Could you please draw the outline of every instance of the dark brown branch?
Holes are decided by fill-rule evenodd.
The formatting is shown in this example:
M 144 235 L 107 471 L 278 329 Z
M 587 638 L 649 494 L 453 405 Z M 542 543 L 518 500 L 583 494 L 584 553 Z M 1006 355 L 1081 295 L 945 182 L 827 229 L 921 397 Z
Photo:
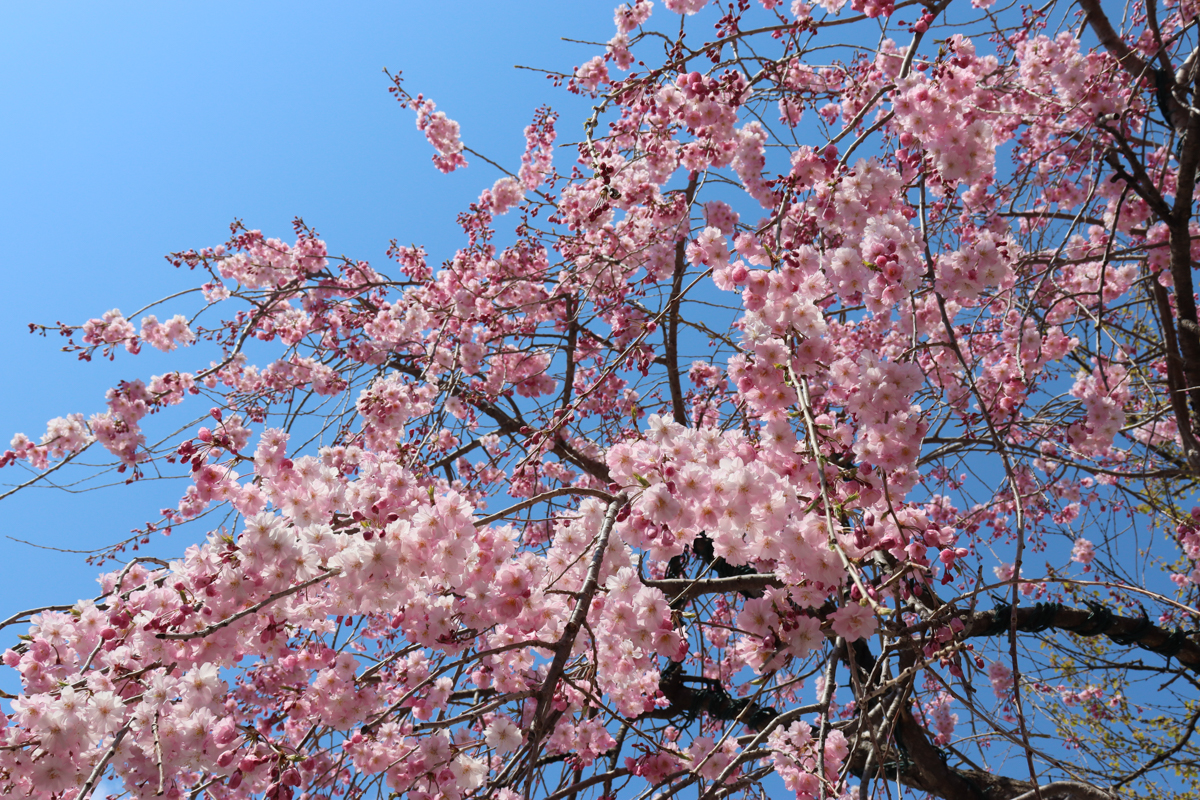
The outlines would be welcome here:
M 1200 337 L 1191 271 L 1190 224 L 1196 175 L 1200 164 L 1200 115 L 1192 114 L 1176 95 L 1175 76 L 1165 69 L 1162 78 L 1170 83 L 1165 92 L 1160 88 L 1160 101 L 1166 103 L 1169 125 L 1178 119 L 1187 123 L 1178 127 L 1182 133 L 1174 205 L 1167 211 L 1158 190 L 1118 132 L 1101 124 L 1102 129 L 1110 133 L 1133 169 L 1136 180 L 1130 184 L 1167 225 L 1170 233 L 1171 274 L 1175 284 L 1177 311 L 1180 323 L 1178 327 L 1178 351 L 1193 414 L 1200 414 Z M 1114 29 L 1101 7 L 1100 0 L 1080 0 L 1080 5 L 1086 14 L 1087 21 L 1100 42 L 1123 69 L 1135 80 L 1145 79 L 1154 74 L 1153 68 L 1128 46 Z M 1164 315 L 1164 330 L 1171 316 Z M 1161 48 L 1158 57 L 1165 60 Z
M 1192 211 L 1192 202 L 1195 179 L 1200 160 L 1200 116 L 1193 116 L 1190 120 L 1184 137 L 1177 183 L 1177 193 L 1172 216 L 1166 220 L 1170 236 L 1170 267 L 1175 289 L 1176 311 L 1179 320 L 1178 333 L 1178 345 L 1193 415 L 1200 415 L 1200 328 L 1197 324 L 1197 313 L 1192 276 L 1191 238 L 1189 228 Z
M 667 323 L 664 327 L 665 362 L 672 405 L 674 421 L 685 428 L 689 425 L 684 398 L 678 360 L 678 334 L 680 303 L 683 291 L 683 280 L 686 274 L 687 262 L 686 253 L 687 237 L 678 242 L 675 249 L 675 259 L 671 293 L 668 303 L 668 312 Z M 698 184 L 698 173 L 693 173 L 690 177 L 685 192 L 686 207 L 685 220 L 690 213 L 690 209 Z
M 1086 15 L 1086 19 L 1101 44 L 1125 71 L 1136 80 L 1149 77 L 1153 71 L 1149 64 L 1130 48 L 1113 28 L 1106 14 L 1102 9 L 1100 0 L 1078 0 Z
M 771 587 L 780 588 L 785 584 L 772 574 L 750 574 L 725 577 L 699 579 L 679 578 L 656 580 L 642 580 L 645 586 L 659 589 L 665 594 L 672 606 L 684 604 L 697 597 L 709 594 L 723 594 L 737 592 L 758 592 Z
M 946 763 L 945 754 L 930 741 L 924 729 L 908 708 L 902 708 L 895 729 L 896 740 L 905 749 L 911 764 L 897 776 L 903 784 L 951 800 L 1008 800 L 1023 794 L 1033 787 L 1028 782 L 978 770 L 953 768 Z
M 873 678 L 877 661 L 865 642 L 860 640 L 847 649 L 846 660 L 857 677 L 852 683 L 861 706 L 859 725 L 878 726 L 869 737 L 862 737 L 850 755 L 848 767 L 852 775 L 865 776 L 868 770 L 878 769 L 888 763 L 892 765 L 891 775 L 903 785 L 949 800 L 1010 800 L 1034 788 L 1031 783 L 977 770 L 953 768 L 947 762 L 946 753 L 930 741 L 924 728 L 914 716 L 905 694 L 889 709 L 885 700 L 870 698 L 875 686 Z M 878 743 L 886 743 L 887 754 L 878 753 Z
M 1121 163 L 1114 150 L 1110 149 L 1104 154 L 1104 159 L 1113 169 L 1117 177 L 1123 179 L 1148 205 L 1157 216 L 1169 225 L 1173 210 L 1163 197 L 1154 181 L 1122 132 L 1101 119 L 1097 124 L 1098 128 L 1111 136 L 1113 143 L 1124 158 L 1131 171 L 1127 171 Z
M 599 575 L 607 548 L 610 534 L 615 524 L 618 513 L 628 500 L 627 496 L 623 492 L 611 500 L 601 527 L 587 575 L 582 586 L 576 596 L 576 605 L 555 647 L 555 656 L 548 669 L 540 690 L 537 695 L 537 707 L 534 714 L 530 742 L 531 750 L 536 750 L 541 738 L 548 732 L 548 714 L 556 687 L 570 657 L 576 637 L 582 627 L 592 600 L 598 587 Z
M 851 773 L 862 776 L 890 766 L 890 776 L 906 786 L 949 800 L 1027 800 L 1040 796 L 1044 799 L 1066 797 L 1113 798 L 1104 788 L 1060 780 L 1043 786 L 977 769 L 958 768 L 948 765 L 946 752 L 934 745 L 906 702 L 892 703 L 897 712 L 883 713 L 890 693 L 881 695 L 878 683 L 871 682 L 876 661 L 863 641 L 856 645 L 852 665 L 859 679 L 853 683 L 861 706 L 859 724 L 871 726 L 869 737 L 859 737 L 848 764 Z M 1011 630 L 1028 633 L 1056 629 L 1087 637 L 1103 635 L 1123 646 L 1135 645 L 1163 656 L 1177 658 L 1181 665 L 1194 672 L 1200 672 L 1200 646 L 1180 630 L 1170 632 L 1154 624 L 1145 616 L 1134 618 L 1117 615 L 1097 603 L 1081 609 L 1054 603 L 1043 603 L 1015 609 L 1005 604 L 992 610 L 962 614 L 960 618 L 965 622 L 964 638 L 1007 635 Z M 888 752 L 880 754 L 880 742 Z
M 1011 618 L 1015 612 L 1015 627 L 1018 632 L 1039 632 L 1051 629 L 1060 630 L 1084 637 L 1105 636 L 1117 644 L 1124 646 L 1134 645 L 1167 658 L 1175 657 L 1180 665 L 1200 675 L 1200 646 L 1182 630 L 1169 631 L 1152 623 L 1146 616 L 1135 618 L 1121 616 L 1098 604 L 1094 604 L 1088 609 L 1080 609 L 1055 603 L 1040 603 L 1014 609 L 1004 604 L 993 610 L 962 614 L 965 625 L 963 636 L 967 638 L 1007 634 Z
M 578 317 L 578 300 L 572 296 L 565 299 L 568 329 L 565 353 L 565 374 L 563 380 L 563 388 L 559 406 L 564 413 L 568 410 L 572 398 L 576 368 L 575 356 L 580 328 Z
M 574 465 L 596 478 L 607 483 L 611 480 L 607 467 L 604 463 L 583 454 L 556 436 L 551 451 L 561 459 Z M 495 421 L 500 432 L 506 434 L 517 434 L 525 426 L 506 412 L 493 402 L 464 398 Z
M 1166 351 L 1166 367 L 1169 398 L 1183 445 L 1186 463 L 1192 463 L 1193 459 L 1200 459 L 1200 449 L 1195 445 L 1187 399 L 1186 380 L 1182 372 L 1177 339 L 1172 312 L 1167 291 L 1157 280 L 1151 280 L 1150 290 L 1154 297 L 1163 334 Z
M 681 717 L 692 720 L 706 713 L 711 719 L 726 721 L 742 721 L 751 729 L 760 732 L 780 717 L 780 712 L 775 708 L 756 702 L 753 697 L 734 698 L 718 679 L 683 674 L 683 663 L 672 661 L 661 671 L 658 689 L 669 703 L 667 707 L 643 713 L 642 718 L 676 719 Z

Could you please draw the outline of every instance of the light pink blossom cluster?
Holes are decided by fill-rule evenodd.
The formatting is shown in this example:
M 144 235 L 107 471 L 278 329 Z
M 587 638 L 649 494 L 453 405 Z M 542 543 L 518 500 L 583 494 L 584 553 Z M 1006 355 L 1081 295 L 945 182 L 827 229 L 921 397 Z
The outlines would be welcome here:
M 36 469 L 46 469 L 52 458 L 61 459 L 79 452 L 95 440 L 81 414 L 71 414 L 50 420 L 39 444 L 35 444 L 24 434 L 16 434 L 11 441 L 10 448 L 0 459 L 0 464 L 5 464 L 17 459 L 26 460 Z
M 185 317 L 181 314 L 177 314 L 165 324 L 159 322 L 153 314 L 142 318 L 140 338 L 162 352 L 169 352 L 175 349 L 177 345 L 192 345 L 195 341 L 195 335 L 189 326 Z
M 772 750 L 772 760 L 787 789 L 795 793 L 798 800 L 813 800 L 826 795 L 829 789 L 838 785 L 838 774 L 844 760 L 849 753 L 848 743 L 842 733 L 836 730 L 829 732 L 823 744 L 813 735 L 811 726 L 802 721 L 795 721 L 787 727 L 777 727 L 770 735 L 768 742 Z M 823 750 L 825 773 L 820 776 L 818 768 L 820 750 Z
M 410 103 L 417 114 L 417 128 L 425 133 L 427 139 L 437 152 L 433 157 L 434 164 L 444 173 L 449 173 L 461 167 L 467 166 L 467 161 L 462 154 L 463 146 L 460 139 L 460 127 L 457 122 L 447 117 L 444 112 L 435 111 L 436 103 L 419 95 Z
M 317 239 L 302 237 L 292 246 L 278 239 L 263 237 L 259 231 L 249 231 L 240 239 L 241 251 L 226 255 L 218 253 L 218 272 L 223 279 L 235 281 L 247 289 L 256 289 L 284 287 L 290 283 L 303 280 L 322 271 L 327 266 L 327 255 L 324 243 Z
M 89 320 L 83 326 L 83 343 L 90 345 L 99 345 L 108 346 L 119 343 L 123 343 L 128 351 L 136 354 L 140 346 L 134 327 L 128 320 L 123 317 L 117 308 L 104 313 L 103 317 Z
M 942 691 L 937 694 L 934 699 L 924 706 L 923 713 L 931 721 L 932 727 L 936 734 L 933 740 L 935 744 L 943 746 L 950 744 L 958 722 L 958 715 L 952 712 L 953 697 L 949 693 Z
M 606 61 L 603 56 L 597 56 L 576 69 L 573 80 L 574 84 L 593 94 L 603 85 L 610 83 Z

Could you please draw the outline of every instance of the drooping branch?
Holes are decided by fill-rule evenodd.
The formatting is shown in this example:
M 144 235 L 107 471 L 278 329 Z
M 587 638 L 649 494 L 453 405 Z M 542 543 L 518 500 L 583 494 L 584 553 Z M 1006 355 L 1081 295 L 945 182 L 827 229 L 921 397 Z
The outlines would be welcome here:
M 1008 800 L 1031 788 L 1031 783 L 975 770 L 950 767 L 944 752 L 930 740 L 924 728 L 912 713 L 908 691 L 909 683 L 883 693 L 877 691 L 884 677 L 877 660 L 864 640 L 860 640 L 843 650 L 844 659 L 852 671 L 851 685 L 858 705 L 856 745 L 849 756 L 847 770 L 864 780 L 864 788 L 880 773 L 907 786 L 947 800 Z M 901 666 L 911 667 L 915 659 L 912 651 L 900 653 Z
M 851 683 L 859 703 L 857 745 L 850 754 L 847 766 L 850 772 L 864 780 L 864 789 L 880 773 L 906 786 L 946 800 L 1018 800 L 1036 796 L 1039 789 L 1034 783 L 983 770 L 950 766 L 947 753 L 930 740 L 925 728 L 913 713 L 907 691 L 902 686 L 894 700 L 890 698 L 896 690 L 882 694 L 876 692 L 882 675 L 877 668 L 878 661 L 861 639 L 846 651 L 848 665 L 855 671 L 855 679 Z M 1071 796 L 1055 794 L 1066 784 L 1058 781 L 1043 788 L 1051 792 L 1047 797 Z M 1111 798 L 1093 787 L 1087 787 L 1098 794 L 1082 794 L 1086 798 Z M 901 654 L 901 665 L 911 666 L 913 654 Z M 877 752 L 881 744 L 888 753 Z
M 104 773 L 106 767 L 115 754 L 125 736 L 132 726 L 132 721 L 121 727 L 114 736 L 110 745 L 103 755 L 97 762 L 76 796 L 74 800 L 85 800 L 91 793 Z

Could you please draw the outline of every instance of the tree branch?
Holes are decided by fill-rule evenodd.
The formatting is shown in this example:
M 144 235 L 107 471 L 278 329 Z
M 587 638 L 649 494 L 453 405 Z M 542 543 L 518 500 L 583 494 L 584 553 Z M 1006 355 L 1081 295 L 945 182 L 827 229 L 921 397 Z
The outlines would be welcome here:
M 1103 635 L 1119 645 L 1126 646 L 1133 645 L 1168 658 L 1173 657 L 1191 672 L 1200 674 L 1200 646 L 1181 629 L 1171 632 L 1154 624 L 1144 615 L 1139 618 L 1119 616 L 1100 604 L 1093 604 L 1086 610 L 1054 603 L 1039 603 L 1035 605 L 1013 609 L 1005 604 L 993 610 L 961 614 L 965 627 L 962 637 L 969 638 L 1006 634 L 1009 629 L 1010 615 L 1015 616 L 1015 627 L 1018 632 L 1040 632 L 1053 628 L 1084 637 Z
M 683 293 L 683 282 L 687 266 L 686 252 L 687 238 L 683 237 L 676 245 L 671 293 L 668 303 L 667 323 L 664 327 L 665 364 L 671 398 L 674 421 L 684 427 L 688 427 L 688 419 L 685 405 L 678 361 L 678 334 L 680 301 Z M 698 173 L 692 173 L 684 193 L 686 203 L 685 220 L 690 213 L 690 209 L 698 184 Z
M 277 600 L 296 593 L 308 587 L 321 582 L 330 577 L 338 574 L 342 571 L 336 568 L 327 570 L 319 575 L 302 583 L 274 593 L 263 600 L 227 618 L 195 632 L 187 633 L 169 633 L 165 632 L 156 634 L 157 638 L 171 640 L 188 640 L 207 636 L 230 625 L 239 620 L 258 611 Z

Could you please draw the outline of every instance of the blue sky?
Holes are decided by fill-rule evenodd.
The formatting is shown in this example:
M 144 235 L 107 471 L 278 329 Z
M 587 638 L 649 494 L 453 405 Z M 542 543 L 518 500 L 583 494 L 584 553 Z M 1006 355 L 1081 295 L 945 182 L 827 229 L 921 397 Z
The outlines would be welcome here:
M 0 231 L 6 302 L 0 328 L 0 445 L 18 431 L 39 438 L 49 417 L 102 410 L 104 389 L 116 382 L 194 366 L 198 353 L 156 354 L 85 363 L 59 351 L 61 339 L 30 337 L 28 323 L 81 322 L 116 306 L 128 314 L 159 298 L 195 285 L 197 276 L 173 269 L 162 257 L 170 251 L 222 243 L 234 218 L 286 240 L 297 214 L 322 233 L 333 252 L 381 263 L 390 238 L 423 244 L 437 263 L 457 247 L 455 216 L 499 175 L 478 160 L 468 169 L 445 177 L 430 164 L 431 148 L 414 126 L 414 115 L 391 98 L 383 68 L 403 71 L 408 90 L 424 93 L 461 124 L 465 144 L 516 170 L 524 144 L 523 130 L 537 106 L 549 102 L 562 112 L 559 142 L 575 140 L 590 103 L 553 87 L 541 73 L 513 68 L 517 64 L 565 71 L 595 55 L 596 48 L 561 41 L 560 36 L 602 42 L 612 36 L 614 0 L 460 2 L 447 6 L 413 2 L 291 2 L 5 4 L 0 15 L 0 97 L 8 123 L 1 128 Z M 26 490 L 1 502 L 0 552 L 9 579 L 0 583 L 0 619 L 22 608 L 94 595 L 96 570 L 80 557 L 15 543 L 9 536 L 56 548 L 87 549 L 118 540 L 178 497 L 183 485 L 149 482 L 81 494 Z M 165 556 L 180 554 L 188 541 L 177 538 L 151 546 Z M 28 477 L 11 466 L 0 474 L 2 485 Z M 195 308 L 186 300 L 165 316 Z

